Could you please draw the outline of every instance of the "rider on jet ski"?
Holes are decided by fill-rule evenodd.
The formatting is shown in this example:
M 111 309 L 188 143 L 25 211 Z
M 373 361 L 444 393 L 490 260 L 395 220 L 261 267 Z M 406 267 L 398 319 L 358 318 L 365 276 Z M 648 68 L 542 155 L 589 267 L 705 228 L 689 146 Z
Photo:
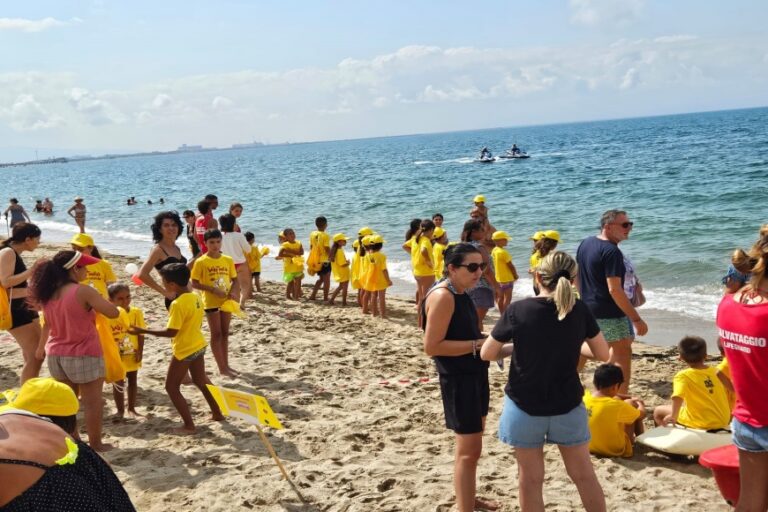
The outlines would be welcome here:
M 510 151 L 512 155 L 516 155 L 521 153 L 521 150 L 513 143 L 512 147 L 511 147 Z
M 480 153 L 480 159 L 489 158 L 493 157 L 490 151 L 487 147 L 483 147 Z

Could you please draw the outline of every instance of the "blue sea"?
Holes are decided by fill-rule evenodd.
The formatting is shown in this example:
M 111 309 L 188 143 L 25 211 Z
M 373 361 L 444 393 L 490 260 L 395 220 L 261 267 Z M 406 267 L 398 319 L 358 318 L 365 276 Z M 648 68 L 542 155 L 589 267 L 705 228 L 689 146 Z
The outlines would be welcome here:
M 0 169 L 5 196 L 16 196 L 29 211 L 36 200 L 49 196 L 57 206 L 53 218 L 30 214 L 43 230 L 44 241 L 66 241 L 77 229 L 65 213 L 75 195 L 83 195 L 88 209 L 87 229 L 95 236 L 98 245 L 114 253 L 145 256 L 151 244 L 149 226 L 152 216 L 163 209 L 192 210 L 206 192 L 219 195 L 222 214 L 231 201 L 239 201 L 246 207 L 239 224 L 257 235 L 257 242 L 275 247 L 277 231 L 291 226 L 305 243 L 316 216 L 325 215 L 330 221 L 329 232 L 353 234 L 366 224 L 384 235 L 396 293 L 411 295 L 412 283 L 407 255 L 400 249 L 410 219 L 442 212 L 450 239 L 457 239 L 477 193 L 486 195 L 491 223 L 514 236 L 508 248 L 524 277 L 531 246 L 528 236 L 540 229 L 558 229 L 563 237 L 561 248 L 572 253 L 581 239 L 597 233 L 601 212 L 611 208 L 626 209 L 635 224 L 630 239 L 620 247 L 633 261 L 648 293 L 648 307 L 700 319 L 712 319 L 731 250 L 752 245 L 760 225 L 768 220 L 768 108 L 618 120 L 263 147 L 238 150 L 121 158 Z M 483 145 L 498 154 L 514 142 L 532 155 L 531 159 L 480 164 L 472 161 Z M 278 278 L 279 266 L 269 257 L 265 269 L 267 277 Z M 530 281 L 525 277 L 514 294 L 529 294 Z M 135 196 L 141 204 L 126 206 L 128 196 Z M 165 199 L 164 208 L 156 203 L 161 196 Z

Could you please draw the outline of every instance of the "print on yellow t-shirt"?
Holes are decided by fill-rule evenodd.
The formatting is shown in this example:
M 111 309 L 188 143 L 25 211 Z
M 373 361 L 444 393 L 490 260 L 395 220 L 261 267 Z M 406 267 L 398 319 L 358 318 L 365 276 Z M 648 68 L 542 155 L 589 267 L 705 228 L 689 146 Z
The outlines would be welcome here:
M 213 287 L 229 294 L 233 280 L 237 277 L 233 259 L 230 257 L 222 254 L 217 258 L 210 257 L 207 253 L 195 261 L 191 274 L 191 279 L 198 281 L 202 285 Z M 211 309 L 220 307 L 227 299 L 227 297 L 219 297 L 207 290 L 203 292 L 204 305 L 205 309 Z
M 108 299 L 108 294 L 107 289 L 108 285 L 117 281 L 117 279 L 113 271 L 111 264 L 104 260 L 100 260 L 99 262 L 86 266 L 86 277 L 80 284 L 93 287 L 104 297 Z
M 680 424 L 692 428 L 707 430 L 726 428 L 730 422 L 731 416 L 727 393 L 725 388 L 716 375 L 717 370 L 714 366 L 701 369 L 688 368 L 677 373 L 673 380 L 673 391 L 672 396 L 681 398 L 685 401 L 676 420 Z

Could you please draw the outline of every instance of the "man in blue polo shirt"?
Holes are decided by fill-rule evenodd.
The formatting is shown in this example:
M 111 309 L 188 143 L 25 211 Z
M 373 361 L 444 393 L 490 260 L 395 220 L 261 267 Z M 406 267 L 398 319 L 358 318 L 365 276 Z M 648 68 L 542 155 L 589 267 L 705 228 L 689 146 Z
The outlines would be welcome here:
M 599 235 L 586 238 L 579 245 L 576 258 L 579 266 L 578 282 L 581 298 L 595 317 L 610 348 L 610 362 L 622 367 L 624 378 L 618 393 L 626 394 L 630 383 L 633 330 L 641 337 L 647 333 L 648 328 L 624 292 L 623 284 L 625 272 L 623 256 L 618 244 L 628 238 L 633 226 L 624 210 L 608 210 L 601 216 L 601 231 Z

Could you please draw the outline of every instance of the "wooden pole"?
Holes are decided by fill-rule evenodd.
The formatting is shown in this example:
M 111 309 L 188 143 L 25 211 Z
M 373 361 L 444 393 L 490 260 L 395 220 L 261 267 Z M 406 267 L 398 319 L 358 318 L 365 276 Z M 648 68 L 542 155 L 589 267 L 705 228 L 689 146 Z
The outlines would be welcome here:
M 254 423 L 257 428 L 260 437 L 263 443 L 274 460 L 275 461 L 283 476 L 291 486 L 301 501 L 301 502 L 306 504 L 307 502 L 304 498 L 295 484 L 291 479 L 282 463 L 278 457 L 274 449 L 258 423 Z

